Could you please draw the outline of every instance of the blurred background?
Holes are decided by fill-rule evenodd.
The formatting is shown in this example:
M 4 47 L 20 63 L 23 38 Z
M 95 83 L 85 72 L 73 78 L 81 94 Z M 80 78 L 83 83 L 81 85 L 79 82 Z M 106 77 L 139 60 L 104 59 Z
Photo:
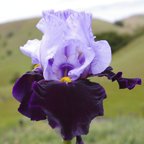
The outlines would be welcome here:
M 35 26 L 40 19 L 43 10 L 55 9 L 56 10 L 73 9 L 79 11 L 84 11 L 92 13 L 93 16 L 92 27 L 93 32 L 96 37 L 96 40 L 106 39 L 111 45 L 113 54 L 113 59 L 111 65 L 114 69 L 115 72 L 121 71 L 124 73 L 124 77 L 139 77 L 144 79 L 144 0 L 103 0 L 99 1 L 93 0 L 49 0 L 27 0 L 23 1 L 13 0 L 10 1 L 6 0 L 4 1 L 0 0 L 1 3 L 0 8 L 0 144 L 44 144 L 48 143 L 53 144 L 61 143 L 60 137 L 48 126 L 46 121 L 40 122 L 33 122 L 18 113 L 17 109 L 20 104 L 13 98 L 11 93 L 14 82 L 18 78 L 24 73 L 32 69 L 31 60 L 20 52 L 19 47 L 25 44 L 30 39 L 41 39 L 42 35 L 36 28 Z M 107 99 L 104 100 L 105 116 L 94 120 L 91 125 L 89 135 L 83 137 L 85 138 L 86 144 L 144 144 L 144 85 L 138 86 L 133 91 L 125 90 L 119 90 L 117 83 L 108 81 L 106 78 L 98 78 L 96 77 L 91 80 L 101 83 L 105 87 L 107 94 Z

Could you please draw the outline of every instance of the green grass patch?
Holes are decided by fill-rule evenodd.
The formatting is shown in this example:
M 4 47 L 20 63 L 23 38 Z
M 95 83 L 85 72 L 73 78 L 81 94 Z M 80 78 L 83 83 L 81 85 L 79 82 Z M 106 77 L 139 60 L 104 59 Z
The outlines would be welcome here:
M 18 122 L 21 117 L 22 117 L 17 111 L 17 109 L 19 104 L 12 96 L 11 92 L 12 86 L 8 86 L 6 87 L 0 87 L 0 133 L 4 130 L 2 129 L 7 129 L 7 128 L 15 126 Z
M 144 125 L 144 121 L 143 118 L 137 117 L 116 117 L 118 118 L 108 119 L 98 119 L 93 121 L 88 135 L 83 137 L 86 144 L 113 144 L 111 143 L 118 144 L 143 144 L 144 142 L 143 136 L 144 130 L 142 126 Z M 62 140 L 60 136 L 55 133 L 55 131 L 50 128 L 47 124 L 47 122 L 28 122 L 26 121 L 22 127 L 18 126 L 12 129 L 3 132 L 1 135 L 0 143 L 7 144 L 5 143 L 12 144 L 26 144 L 24 143 L 33 144 L 48 144 L 46 143 L 55 144 L 62 144 Z M 76 140 L 73 140 L 72 144 L 74 144 Z

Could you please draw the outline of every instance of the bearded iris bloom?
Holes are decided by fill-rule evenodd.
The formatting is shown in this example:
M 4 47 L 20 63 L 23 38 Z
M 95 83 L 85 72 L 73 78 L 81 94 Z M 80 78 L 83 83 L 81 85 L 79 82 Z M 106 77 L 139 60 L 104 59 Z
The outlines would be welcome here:
M 13 95 L 20 103 L 18 111 L 32 120 L 38 121 L 47 119 L 50 126 L 54 129 L 58 129 L 65 143 L 69 143 L 76 136 L 76 144 L 83 144 L 81 136 L 82 135 L 88 134 L 90 122 L 97 116 L 101 116 L 104 114 L 103 105 L 103 101 L 106 97 L 105 89 L 99 84 L 95 82 L 92 82 L 86 78 L 92 76 L 96 76 L 100 77 L 105 76 L 110 80 L 117 81 L 121 89 L 125 88 L 132 89 L 137 85 L 141 85 L 141 80 L 137 78 L 130 79 L 122 77 L 122 72 L 114 73 L 109 65 L 111 61 L 111 48 L 106 40 L 94 41 L 94 38 L 91 27 L 92 15 L 84 12 L 77 12 L 70 10 L 63 11 L 45 11 L 42 18 L 37 25 L 37 27 L 43 34 L 42 40 L 30 40 L 22 47 L 19 48 L 23 53 L 32 59 L 32 64 L 37 65 L 33 70 L 26 73 L 16 81 L 13 90 Z

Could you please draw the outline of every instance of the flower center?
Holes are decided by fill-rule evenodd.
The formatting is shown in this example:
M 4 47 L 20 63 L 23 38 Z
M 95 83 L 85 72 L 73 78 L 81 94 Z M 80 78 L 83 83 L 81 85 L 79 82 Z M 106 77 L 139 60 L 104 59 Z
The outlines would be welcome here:
M 62 63 L 64 64 L 60 65 L 60 69 L 62 73 L 62 77 L 67 77 L 69 71 L 73 69 L 74 68 L 73 65 L 72 65 L 68 63 Z
M 71 78 L 67 76 L 63 77 L 62 77 L 60 81 L 63 82 L 69 83 L 72 82 Z

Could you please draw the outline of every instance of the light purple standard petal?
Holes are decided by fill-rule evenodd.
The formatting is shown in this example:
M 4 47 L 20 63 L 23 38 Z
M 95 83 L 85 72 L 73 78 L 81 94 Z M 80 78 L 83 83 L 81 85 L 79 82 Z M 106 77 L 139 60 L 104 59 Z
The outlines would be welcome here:
M 94 41 L 94 38 L 92 32 L 91 25 L 92 19 L 92 15 L 84 12 L 73 12 L 68 18 L 66 21 L 70 29 L 70 34 L 68 35 L 72 38 L 78 39 L 79 40 L 86 44 L 88 46 L 90 46 L 93 41 Z
M 94 75 L 102 72 L 110 65 L 111 59 L 112 58 L 111 53 L 111 48 L 107 41 L 103 40 L 99 41 L 98 41 L 93 44 L 93 48 L 95 52 L 95 57 L 91 64 L 91 71 L 93 75 L 94 73 Z
M 57 17 L 63 20 L 67 20 L 68 17 L 75 12 L 75 11 L 68 9 L 67 10 L 61 11 L 53 11 L 55 10 L 45 11 L 44 10 L 43 15 L 47 15 L 47 13 L 48 13 Z
M 40 61 L 44 71 L 44 77 L 47 81 L 53 78 L 56 80 L 56 77 L 59 78 L 61 77 L 59 69 L 60 65 L 67 63 L 68 65 L 72 65 L 74 68 L 69 74 L 69 76 L 73 77 L 73 79 L 77 79 L 83 72 L 87 66 L 91 63 L 94 57 L 94 53 L 90 46 L 94 41 L 92 32 L 91 27 L 91 22 L 92 18 L 90 14 L 87 14 L 83 12 L 79 13 L 71 10 L 67 10 L 62 12 L 47 11 L 43 13 L 43 17 L 40 21 L 37 26 L 44 34 L 41 45 L 40 52 Z M 67 41 L 73 41 L 74 38 L 78 42 L 66 45 Z M 65 56 L 62 52 L 64 51 L 60 52 L 64 48 L 66 53 L 66 50 L 69 54 L 70 52 L 69 56 Z M 50 59 L 54 59 L 53 66 L 48 65 Z M 83 43 L 83 46 L 81 46 L 81 43 Z M 76 47 L 76 44 L 78 48 L 74 48 Z M 52 72 L 49 71 L 52 70 Z
M 20 47 L 20 51 L 21 50 L 23 54 L 28 55 L 26 56 L 31 57 L 33 65 L 34 64 L 38 64 L 40 60 L 38 59 L 40 59 L 39 56 L 39 52 L 41 41 L 40 41 L 36 39 L 34 40 L 28 40 L 28 41 L 25 45 Z
M 70 40 L 68 41 L 67 41 L 61 46 L 60 47 L 57 51 L 57 52 L 54 56 L 54 62 L 52 66 L 52 69 L 58 77 L 60 79 L 62 78 L 60 77 L 66 76 L 67 76 L 67 75 L 69 71 L 70 70 L 81 66 L 81 64 L 79 60 L 79 54 L 80 56 L 83 52 L 83 45 L 79 42 L 81 41 L 75 40 Z
M 92 17 L 92 15 L 84 12 L 77 12 L 72 10 L 58 11 L 56 12 L 52 10 L 48 11 L 44 11 L 43 13 L 43 17 L 39 22 L 37 25 L 37 28 L 45 34 L 46 33 L 50 33 L 51 29 L 51 25 L 49 25 L 49 22 L 51 18 L 53 21 L 53 27 L 57 29 L 57 25 L 58 26 L 59 30 L 57 30 L 55 31 L 59 31 L 61 29 L 63 32 L 67 33 L 66 39 L 76 39 L 80 40 L 84 42 L 88 45 L 90 45 L 92 40 L 92 43 L 94 40 L 91 27 Z M 60 27 L 61 23 L 67 27 L 67 29 L 62 29 Z M 56 18 L 57 20 L 57 24 L 55 22 Z M 56 34 L 54 33 L 53 33 L 54 35 Z
M 45 79 L 50 80 L 52 80 L 53 77 L 54 79 L 53 75 L 57 77 L 58 81 L 59 80 L 64 76 L 68 76 L 71 77 L 72 80 L 75 80 L 79 78 L 80 76 L 92 61 L 95 55 L 95 54 L 92 48 L 88 47 L 87 47 L 82 43 L 78 40 L 70 40 L 68 41 L 67 41 L 62 45 L 59 47 L 55 54 L 53 58 L 53 62 L 51 66 L 50 66 L 48 62 L 47 63 L 47 68 L 48 66 L 49 65 L 49 68 L 45 70 L 44 71 L 44 75 Z M 53 73 L 52 75 L 49 74 L 51 70 L 52 74 Z
M 44 31 L 44 34 L 42 38 L 42 41 L 40 50 L 41 56 L 40 55 L 41 59 L 41 60 L 43 64 L 43 60 L 47 57 L 48 58 L 52 58 L 55 53 L 55 51 L 59 48 L 59 44 L 60 46 L 65 40 L 65 34 L 67 33 L 68 29 L 66 24 L 63 20 L 59 18 L 54 15 L 51 14 L 51 10 L 50 12 L 45 13 L 44 12 L 43 17 L 37 25 L 38 29 L 40 29 L 43 33 Z
M 49 62 L 48 62 L 46 67 L 44 67 L 44 69 L 43 69 L 43 75 L 45 80 L 55 80 L 56 81 L 60 80 L 58 79 L 58 76 L 56 75 L 57 74 L 52 71 L 52 66 L 49 64 Z M 49 60 L 48 60 L 49 61 Z
M 66 76 L 71 69 L 74 69 L 80 67 L 84 62 L 84 56 L 83 51 L 84 46 L 80 41 L 76 40 L 70 40 L 68 41 L 64 41 L 66 42 L 61 45 L 59 45 L 59 47 L 53 57 L 54 58 L 50 58 L 47 62 L 46 60 L 46 67 L 44 67 L 44 76 L 46 80 L 59 80 L 64 76 Z M 54 61 L 51 61 L 52 60 Z
M 75 80 L 79 78 L 91 63 L 93 60 L 95 56 L 95 54 L 92 48 L 88 47 L 85 47 L 81 50 L 84 50 L 82 52 L 84 56 L 85 59 L 83 64 L 80 66 L 71 70 L 70 72 L 69 70 L 68 76 L 72 78 L 72 80 Z
M 65 20 L 58 16 L 57 16 L 59 12 L 58 11 L 56 15 L 55 12 L 51 10 L 52 11 L 45 11 L 43 12 L 43 16 L 41 20 L 40 20 L 36 26 L 39 30 L 45 34 L 45 33 L 49 33 L 49 35 L 55 35 L 58 30 L 59 33 L 59 31 L 63 32 L 62 31 L 66 29 L 66 28 L 63 29 L 64 24 L 66 27 Z M 54 32 L 56 33 L 51 33 Z
M 54 15 L 50 14 L 53 12 L 46 12 L 48 13 L 44 13 L 42 20 L 38 23 L 37 27 L 42 31 L 44 32 L 40 49 L 40 61 L 42 66 L 44 70 L 44 78 L 48 80 L 50 78 L 51 80 L 53 74 L 50 76 L 46 74 L 51 73 L 53 72 L 47 72 L 47 70 L 51 70 L 49 68 L 48 62 L 49 64 L 49 60 L 53 58 L 58 48 L 64 43 L 66 35 L 65 37 L 65 35 L 68 31 L 67 25 L 66 24 L 63 20 L 59 18 Z M 57 77 L 55 76 L 54 76 L 55 78 Z

